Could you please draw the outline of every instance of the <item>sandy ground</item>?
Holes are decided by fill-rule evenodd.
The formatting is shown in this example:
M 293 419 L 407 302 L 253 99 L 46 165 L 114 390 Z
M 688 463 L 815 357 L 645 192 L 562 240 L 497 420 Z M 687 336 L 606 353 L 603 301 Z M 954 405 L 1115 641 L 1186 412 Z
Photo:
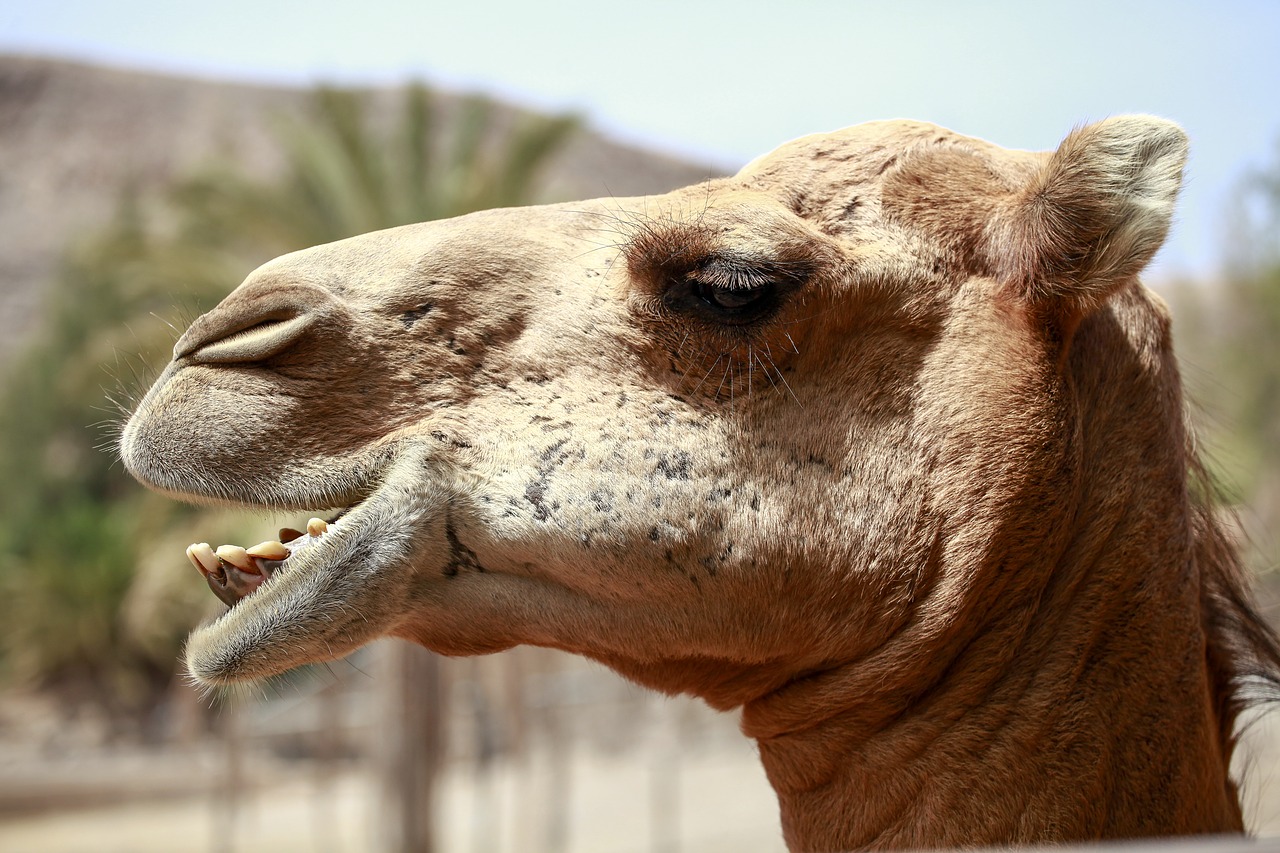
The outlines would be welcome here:
M 487 776 L 478 776 L 472 767 L 447 773 L 440 799 L 441 851 L 628 853 L 703 851 L 707 853 L 780 853 L 784 851 L 775 800 L 748 741 L 740 751 L 683 757 L 676 776 L 653 761 L 637 760 L 637 756 L 578 752 L 567 765 L 570 796 L 566 810 L 548 802 L 549 761 L 537 754 L 521 765 L 496 765 Z M 69 853 L 133 853 L 299 851 L 356 851 L 376 849 L 377 792 L 370 776 L 348 771 L 330 780 L 304 779 L 254 794 L 231 817 L 225 798 L 195 797 L 25 817 L 0 823 L 0 850 Z
M 749 741 L 715 738 L 702 749 L 647 738 L 628 749 L 610 752 L 578 745 L 564 761 L 543 749 L 481 771 L 468 762 L 451 764 L 440 788 L 440 849 L 446 853 L 676 853 L 689 850 L 710 853 L 779 853 L 783 850 L 775 800 Z M 372 778 L 364 771 L 350 769 L 326 775 L 310 772 L 237 796 L 190 795 L 106 807 L 32 815 L 0 821 L 0 851 L 7 853 L 222 853 L 363 851 L 378 849 L 379 798 Z M 1246 775 L 1245 803 L 1251 828 L 1261 836 L 1280 839 L 1280 713 L 1251 728 L 1239 763 Z

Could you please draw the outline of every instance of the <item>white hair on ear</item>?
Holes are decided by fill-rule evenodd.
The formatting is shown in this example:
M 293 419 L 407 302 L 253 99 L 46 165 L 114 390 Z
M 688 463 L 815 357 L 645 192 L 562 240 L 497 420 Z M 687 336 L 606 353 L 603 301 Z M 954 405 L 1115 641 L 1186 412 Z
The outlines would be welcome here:
M 1009 282 L 1034 302 L 1061 301 L 1068 313 L 1084 313 L 1107 298 L 1118 286 L 1145 268 L 1167 236 L 1188 150 L 1187 136 L 1176 123 L 1152 116 L 1127 116 L 1108 119 L 1073 131 L 1051 156 L 1043 169 L 1023 191 L 1015 195 L 989 234 L 997 268 Z

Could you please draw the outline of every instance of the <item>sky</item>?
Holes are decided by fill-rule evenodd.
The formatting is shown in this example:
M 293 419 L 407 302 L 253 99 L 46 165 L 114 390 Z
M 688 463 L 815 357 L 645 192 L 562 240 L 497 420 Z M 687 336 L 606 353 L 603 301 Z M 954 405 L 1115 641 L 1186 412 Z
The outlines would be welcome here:
M 1240 186 L 1252 170 L 1280 166 L 1280 4 L 1277 0 L 1005 2 L 683 0 L 638 2 L 526 0 L 384 0 L 285 2 L 230 0 L 199 4 L 177 0 L 8 0 L 0 5 L 0 51 L 48 55 L 136 68 L 274 84 L 426 82 L 458 90 L 480 90 L 536 108 L 575 111 L 610 136 L 732 170 L 790 138 L 876 119 L 900 117 L 924 119 L 1013 148 L 1052 149 L 1076 124 L 1129 112 L 1154 113 L 1179 121 L 1192 137 L 1192 154 L 1177 223 L 1148 278 L 1210 277 L 1222 262 Z

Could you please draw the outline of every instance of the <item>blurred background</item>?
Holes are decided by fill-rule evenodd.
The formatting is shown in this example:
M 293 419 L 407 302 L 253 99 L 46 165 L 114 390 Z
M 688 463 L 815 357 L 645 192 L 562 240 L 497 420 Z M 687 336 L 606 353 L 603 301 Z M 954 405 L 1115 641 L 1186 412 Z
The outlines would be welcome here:
M 0 8 L 0 478 L 0 850 L 782 851 L 774 797 L 735 719 L 691 701 L 655 697 L 582 660 L 534 649 L 453 662 L 392 642 L 236 695 L 203 696 L 185 682 L 178 661 L 184 635 L 220 608 L 181 554 L 190 541 L 251 542 L 272 537 L 280 519 L 182 506 L 136 487 L 112 454 L 121 413 L 151 382 L 181 329 L 270 256 L 361 232 L 493 206 L 659 192 L 729 172 L 791 137 L 884 117 L 924 118 L 1013 148 L 1051 149 L 1075 124 L 1129 111 L 1162 114 L 1185 125 L 1194 146 L 1177 225 L 1144 279 L 1172 304 L 1188 388 L 1219 490 L 1236 509 L 1263 600 L 1275 601 L 1280 510 L 1280 26 L 1280 5 L 1272 2 L 873 3 L 650 2 L 642 3 L 390 2 L 324 3 L 11 0 Z M 1263 724 L 1249 736 L 1250 818 L 1258 831 L 1280 836 L 1280 735 Z

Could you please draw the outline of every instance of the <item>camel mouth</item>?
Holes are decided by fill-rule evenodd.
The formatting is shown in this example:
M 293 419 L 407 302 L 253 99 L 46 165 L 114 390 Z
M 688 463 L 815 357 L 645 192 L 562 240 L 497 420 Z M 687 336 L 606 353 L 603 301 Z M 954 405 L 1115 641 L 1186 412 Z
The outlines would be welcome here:
M 248 548 L 227 544 L 214 549 L 204 542 L 189 546 L 186 553 L 215 595 L 227 606 L 227 610 L 195 631 L 187 641 L 186 668 L 198 683 L 222 684 L 268 677 L 301 664 L 340 656 L 369 638 L 359 637 L 351 644 L 344 637 L 351 630 L 333 610 L 359 612 L 356 589 L 363 583 L 369 544 L 376 536 L 376 523 L 360 516 L 358 504 L 328 521 L 313 516 L 302 531 L 283 527 L 279 538 Z M 324 616 L 334 633 L 315 639 L 320 647 L 307 649 L 297 642 L 298 627 Z
M 347 586 L 362 572 L 362 543 L 371 537 L 371 526 L 344 512 L 330 521 L 313 516 L 302 531 L 283 527 L 279 538 L 248 548 L 227 544 L 214 549 L 206 543 L 197 543 L 187 548 L 187 555 L 215 595 L 227 606 L 227 610 L 195 631 L 188 640 L 186 654 L 187 669 L 198 683 L 222 684 L 271 676 L 298 665 L 329 657 L 318 649 L 309 649 L 297 659 L 289 652 L 302 652 L 293 637 L 297 627 L 353 597 Z M 336 635 L 319 639 L 326 650 L 339 655 L 351 649 Z
M 406 445 L 367 493 L 329 519 L 311 518 L 304 530 L 282 529 L 280 537 L 249 548 L 225 545 L 215 549 L 202 542 L 187 548 L 188 558 L 228 610 L 194 631 L 188 640 L 185 655 L 188 672 L 199 683 L 217 685 L 267 678 L 304 664 L 336 659 L 394 630 L 402 615 L 387 603 L 408 599 L 421 538 L 441 512 L 429 489 L 424 497 L 417 482 L 427 453 Z
M 201 575 L 217 598 L 232 609 L 264 588 L 276 578 L 291 571 L 300 561 L 294 556 L 314 546 L 330 531 L 337 535 L 339 521 L 351 508 L 337 511 L 328 521 L 313 516 L 302 530 L 286 527 L 279 529 L 279 539 L 265 541 L 249 548 L 233 545 L 222 545 L 215 549 L 207 543 L 194 543 L 186 549 L 186 557 Z

